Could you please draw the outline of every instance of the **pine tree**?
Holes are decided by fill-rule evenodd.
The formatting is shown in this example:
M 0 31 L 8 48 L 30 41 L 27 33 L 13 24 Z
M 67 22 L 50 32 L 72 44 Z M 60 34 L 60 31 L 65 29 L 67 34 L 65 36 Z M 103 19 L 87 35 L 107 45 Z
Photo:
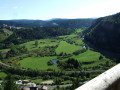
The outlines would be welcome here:
M 6 78 L 5 85 L 4 86 L 4 90 L 19 90 L 14 82 L 14 80 L 12 76 L 10 75 L 9 74 Z
M 35 41 L 35 45 L 37 48 L 38 44 L 38 41 Z

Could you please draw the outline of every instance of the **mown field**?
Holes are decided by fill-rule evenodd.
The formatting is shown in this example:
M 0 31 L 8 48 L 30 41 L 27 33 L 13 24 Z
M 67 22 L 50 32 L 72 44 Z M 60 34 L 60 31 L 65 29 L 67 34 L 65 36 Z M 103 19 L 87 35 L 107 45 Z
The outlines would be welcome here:
M 56 49 L 56 53 L 59 54 L 62 52 L 64 53 L 71 54 L 77 50 L 81 50 L 83 48 L 81 46 L 77 46 L 73 44 L 70 44 L 65 41 L 61 41 L 59 44 L 59 45 Z
M 84 67 L 88 67 L 99 66 L 97 65 L 107 62 L 105 61 L 110 61 L 111 63 L 111 60 L 107 58 L 104 57 L 102 60 L 99 60 L 99 58 L 101 54 L 98 52 L 94 51 L 90 49 L 87 50 L 87 51 L 78 55 L 74 55 L 71 57 L 69 58 L 73 58 L 76 59 L 80 62 L 94 62 L 90 64 L 85 64 L 81 65 Z M 68 58 L 64 59 L 61 61 L 66 61 L 67 59 Z
M 73 34 L 69 35 L 59 36 L 59 38 L 63 38 L 65 40 L 73 38 L 77 36 L 76 34 Z
M 20 63 L 21 67 L 34 69 L 47 70 L 48 68 L 58 70 L 58 69 L 56 65 L 48 66 L 47 63 L 50 59 L 51 60 L 58 58 L 55 56 L 51 57 L 29 57 L 19 61 L 18 64 Z

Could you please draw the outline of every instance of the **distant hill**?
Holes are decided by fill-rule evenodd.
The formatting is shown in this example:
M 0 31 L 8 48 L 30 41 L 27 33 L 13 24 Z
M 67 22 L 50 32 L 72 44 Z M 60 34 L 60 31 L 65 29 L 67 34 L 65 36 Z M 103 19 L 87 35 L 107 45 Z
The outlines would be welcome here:
M 46 23 L 45 26 L 50 26 L 53 25 L 51 26 L 56 25 L 66 27 L 74 28 L 78 28 L 89 27 L 95 19 L 56 19 L 58 20 L 53 20 Z
M 20 20 L 0 20 L 0 26 L 4 24 L 6 24 L 10 26 L 23 27 L 35 27 L 50 26 L 59 26 L 62 27 L 60 26 L 64 27 L 77 28 L 89 27 L 95 19 L 55 19 L 43 21 L 44 20 L 31 20 L 24 19 Z
M 101 49 L 108 50 L 108 51 L 120 53 L 120 13 L 115 14 L 110 16 L 103 17 L 98 19 L 92 24 L 90 28 L 87 28 L 89 29 L 85 31 L 86 35 L 85 33 L 85 40 L 86 40 L 91 43 L 97 47 Z
M 46 22 L 41 20 L 0 20 L 0 26 L 2 26 L 4 24 L 11 26 L 22 27 L 34 27 L 34 26 L 38 27 L 39 25 L 39 27 L 44 25 Z

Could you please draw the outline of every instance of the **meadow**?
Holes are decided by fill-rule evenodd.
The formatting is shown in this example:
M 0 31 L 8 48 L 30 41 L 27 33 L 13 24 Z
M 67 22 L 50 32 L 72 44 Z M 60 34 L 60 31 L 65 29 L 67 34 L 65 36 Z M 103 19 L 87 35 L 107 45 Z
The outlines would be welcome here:
M 78 50 L 82 50 L 84 45 L 86 44 L 82 41 L 82 38 L 78 37 L 78 35 L 77 34 L 82 32 L 82 29 L 77 29 L 76 32 L 70 35 L 59 36 L 59 38 L 62 38 L 60 39 L 56 38 L 52 39 L 53 38 L 49 39 L 41 39 L 36 41 L 38 41 L 38 45 L 39 46 L 35 47 L 35 42 L 36 40 L 28 42 L 21 44 L 21 46 L 25 45 L 28 50 L 29 51 L 33 53 L 36 53 L 31 50 L 37 49 L 36 50 L 40 51 L 39 49 L 40 47 L 51 46 L 57 46 L 55 45 L 59 46 L 55 49 L 56 54 L 58 55 L 54 56 L 48 56 L 42 57 L 38 56 L 34 56 L 23 58 L 23 59 L 16 62 L 15 60 L 15 62 L 20 65 L 20 67 L 35 69 L 45 70 L 49 69 L 53 69 L 58 70 L 60 69 L 55 65 L 48 66 L 47 63 L 50 60 L 57 59 L 58 56 L 56 56 L 61 54 L 60 53 L 66 54 L 70 54 L 73 56 L 66 58 L 63 58 L 62 61 L 64 61 L 68 60 L 68 58 L 72 58 L 76 59 L 81 62 L 92 62 L 94 63 L 86 64 L 81 65 L 84 67 L 88 67 L 99 66 L 101 64 L 106 62 L 107 61 L 112 61 L 109 59 L 104 57 L 102 60 L 99 60 L 100 55 L 101 55 L 100 53 L 93 50 L 88 47 L 88 50 L 86 52 L 76 55 L 75 55 L 72 53 Z M 10 50 L 8 49 L 3 50 L 5 49 L 1 50 L 1 51 Z M 74 42 L 75 44 L 72 43 Z M 46 52 L 47 54 L 47 51 Z M 23 55 L 24 57 L 24 54 Z
M 67 54 L 71 54 L 77 50 L 81 50 L 82 48 L 82 46 L 77 46 L 73 44 L 70 44 L 65 41 L 61 41 L 59 44 L 59 45 L 56 49 L 56 53 L 59 54 L 62 52 Z
M 0 70 L 0 78 L 2 79 L 6 77 L 8 75 Z
M 3 28 L 2 30 L 2 34 L 0 29 L 0 41 L 2 41 L 8 38 L 8 36 L 12 35 L 13 32 L 8 30 L 9 29 Z M 4 34 L 3 32 L 4 30 Z M 8 35 L 5 35 L 6 34 Z
M 47 63 L 50 59 L 51 60 L 58 58 L 55 56 L 51 56 L 53 57 L 29 57 L 19 61 L 18 64 L 22 65 L 21 66 L 21 67 L 34 69 L 38 69 L 42 70 L 53 69 L 58 70 L 58 67 L 56 65 L 48 66 Z
M 107 61 L 110 61 L 111 63 L 111 60 L 107 58 L 103 57 L 102 61 L 101 59 L 100 61 L 99 58 L 101 54 L 98 52 L 94 51 L 89 48 L 87 51 L 78 55 L 74 55 L 71 57 L 69 58 L 73 58 L 76 59 L 80 62 L 92 62 L 93 60 L 93 63 L 89 64 L 84 64 L 81 66 L 86 67 L 100 66 L 98 65 L 103 64 Z M 65 59 L 61 60 L 64 61 L 65 61 L 69 59 L 67 58 Z
M 77 36 L 77 35 L 73 33 L 73 34 L 61 36 L 58 37 L 61 38 L 65 40 L 73 38 Z
M 38 46 L 36 48 L 35 43 L 36 40 L 28 42 L 21 44 L 21 46 L 25 45 L 28 50 L 29 51 L 34 49 L 38 49 L 39 47 L 52 46 L 56 46 L 59 42 L 59 40 L 53 39 L 41 39 L 36 41 L 38 41 Z

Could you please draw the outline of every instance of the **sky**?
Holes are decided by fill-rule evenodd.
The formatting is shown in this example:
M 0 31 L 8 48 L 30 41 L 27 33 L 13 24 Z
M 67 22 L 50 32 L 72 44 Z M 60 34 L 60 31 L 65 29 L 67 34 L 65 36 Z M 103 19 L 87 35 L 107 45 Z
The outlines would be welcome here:
M 114 14 L 120 12 L 120 0 L 0 0 L 0 20 L 4 20 L 19 19 L 33 19 L 46 20 L 56 18 L 67 18 L 71 19 L 78 18 L 92 18 L 101 17 Z

